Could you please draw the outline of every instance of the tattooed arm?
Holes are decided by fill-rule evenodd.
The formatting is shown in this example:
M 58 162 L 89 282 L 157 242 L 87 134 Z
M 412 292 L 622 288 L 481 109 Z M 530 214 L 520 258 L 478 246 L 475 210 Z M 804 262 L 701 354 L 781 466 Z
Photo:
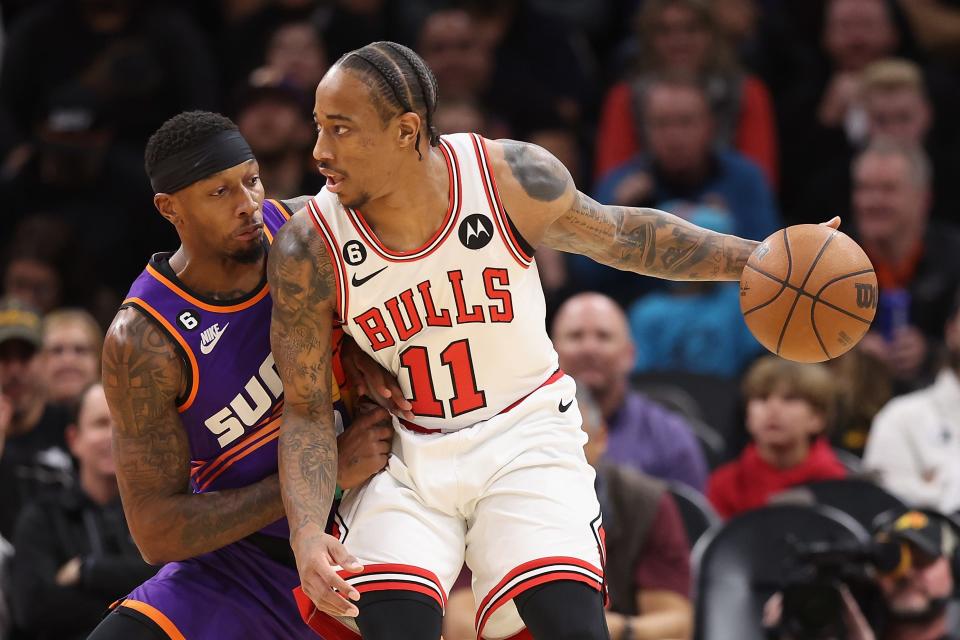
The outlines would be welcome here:
M 600 204 L 577 190 L 569 173 L 560 161 L 540 147 L 522 142 L 502 140 L 489 146 L 501 195 L 514 223 L 526 239 L 535 245 L 540 243 L 562 251 L 582 254 L 609 266 L 646 275 L 675 280 L 738 280 L 743 267 L 757 242 L 714 232 L 697 226 L 669 213 L 655 209 L 612 206 Z
M 331 396 L 331 333 L 335 307 L 336 285 L 333 270 L 320 236 L 313 230 L 305 211 L 300 211 L 278 232 L 268 258 L 268 277 L 273 299 L 271 345 L 285 393 L 283 420 L 280 428 L 279 461 L 282 495 L 291 530 L 291 539 L 304 591 L 318 606 L 337 615 L 356 615 L 357 609 L 334 592 L 334 588 L 354 599 L 360 595 L 336 574 L 331 565 L 340 564 L 346 568 L 357 568 L 355 559 L 349 558 L 341 545 L 324 532 L 336 485 L 338 454 Z
M 113 449 L 120 492 L 132 535 L 145 560 L 153 564 L 185 559 L 223 547 L 252 533 L 283 516 L 278 477 L 274 474 L 252 485 L 237 489 L 195 494 L 189 489 L 190 454 L 187 436 L 176 408 L 176 399 L 186 387 L 183 364 L 170 339 L 150 320 L 134 309 L 124 309 L 117 315 L 106 336 L 103 351 L 103 385 L 116 426 L 113 433 Z

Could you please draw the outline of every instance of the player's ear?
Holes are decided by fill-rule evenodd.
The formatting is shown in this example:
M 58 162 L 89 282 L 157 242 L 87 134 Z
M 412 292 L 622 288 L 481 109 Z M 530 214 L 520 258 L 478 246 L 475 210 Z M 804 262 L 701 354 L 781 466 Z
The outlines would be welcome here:
M 171 195 L 164 193 L 157 193 L 154 197 L 154 204 L 159 213 L 168 221 L 176 227 L 180 219 L 174 199 Z
M 411 147 L 415 147 L 417 135 L 421 127 L 421 120 L 418 114 L 411 112 L 407 112 L 398 116 L 398 142 L 402 148 Z

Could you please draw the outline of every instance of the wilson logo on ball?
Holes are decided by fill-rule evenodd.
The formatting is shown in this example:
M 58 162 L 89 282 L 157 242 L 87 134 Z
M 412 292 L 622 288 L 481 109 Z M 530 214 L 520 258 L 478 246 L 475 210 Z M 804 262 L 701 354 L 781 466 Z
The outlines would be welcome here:
M 876 308 L 877 304 L 877 296 L 876 287 L 871 284 L 855 283 L 857 301 L 856 301 L 857 307 L 865 309 Z

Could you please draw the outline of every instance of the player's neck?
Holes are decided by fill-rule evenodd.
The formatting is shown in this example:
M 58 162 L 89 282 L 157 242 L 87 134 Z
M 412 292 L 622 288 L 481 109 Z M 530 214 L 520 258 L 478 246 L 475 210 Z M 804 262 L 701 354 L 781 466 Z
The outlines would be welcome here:
M 420 248 L 433 236 L 443 223 L 449 207 L 449 181 L 446 163 L 439 148 L 428 147 L 419 161 L 415 153 L 396 174 L 400 177 L 391 191 L 386 195 L 372 199 L 361 208 L 362 215 L 384 245 L 393 251 L 408 251 Z
M 169 259 L 170 266 L 183 284 L 194 293 L 216 300 L 230 301 L 240 298 L 250 293 L 262 283 L 265 271 L 266 253 L 254 262 L 245 263 L 220 255 L 215 256 L 191 249 L 183 244 Z

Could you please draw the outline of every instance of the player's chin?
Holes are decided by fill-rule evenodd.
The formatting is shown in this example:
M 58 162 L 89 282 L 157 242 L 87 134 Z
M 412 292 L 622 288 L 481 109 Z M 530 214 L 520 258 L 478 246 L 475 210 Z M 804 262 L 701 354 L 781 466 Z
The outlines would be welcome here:
M 247 264 L 254 263 L 261 259 L 265 252 L 261 235 L 253 239 L 236 243 L 230 252 L 230 257 L 237 262 Z

